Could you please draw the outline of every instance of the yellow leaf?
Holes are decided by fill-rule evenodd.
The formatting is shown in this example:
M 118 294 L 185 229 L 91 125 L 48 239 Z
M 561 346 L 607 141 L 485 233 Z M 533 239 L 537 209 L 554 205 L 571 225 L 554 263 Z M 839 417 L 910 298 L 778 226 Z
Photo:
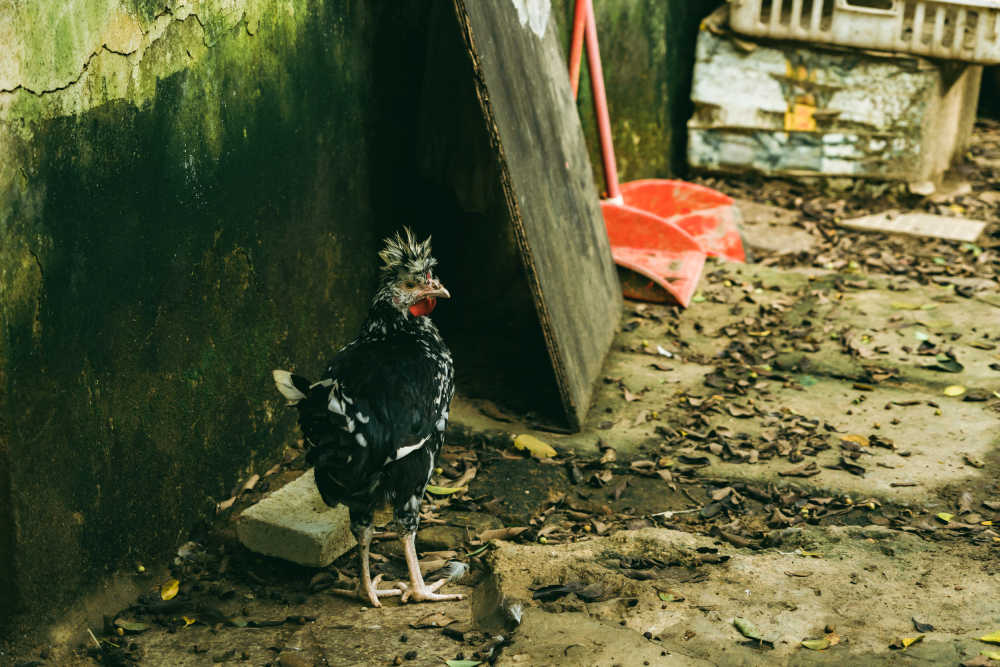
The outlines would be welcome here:
M 821 558 L 823 557 L 822 553 L 818 552 L 812 552 L 803 550 L 799 550 L 799 555 L 806 557 Z
M 174 598 L 179 593 L 179 581 L 175 579 L 171 579 L 161 585 L 161 598 L 164 600 L 169 600 Z
M 818 651 L 824 650 L 830 647 L 830 641 L 825 638 L 820 639 L 804 640 L 800 644 L 805 648 Z
M 182 620 L 183 619 L 185 623 L 185 627 L 189 626 L 193 624 L 197 621 L 197 619 L 188 617 L 186 616 L 182 616 Z
M 1000 661 L 1000 651 L 983 651 L 979 654 L 991 660 Z
M 979 638 L 979 640 L 984 642 L 1000 644 L 1000 631 L 996 631 Z
M 965 393 L 966 391 L 965 387 L 958 385 L 952 385 L 945 388 L 943 392 L 946 396 L 952 397 L 956 397 L 961 395 Z
M 902 645 L 904 649 L 911 645 L 921 641 L 924 637 L 924 635 L 920 635 L 916 637 L 904 637 L 900 640 Z
M 450 495 L 462 491 L 467 490 L 467 487 L 442 487 L 431 485 L 426 486 L 426 492 L 436 495 Z
M 939 520 L 945 523 L 950 522 L 954 515 L 950 513 L 946 512 L 941 512 L 936 515 Z
M 527 434 L 517 435 L 514 441 L 515 448 L 527 450 L 532 456 L 539 459 L 552 457 L 557 454 L 556 450 L 546 443 L 535 437 Z
M 840 438 L 842 440 L 852 442 L 861 446 L 868 447 L 870 443 L 868 438 L 862 435 L 857 434 L 841 435 Z

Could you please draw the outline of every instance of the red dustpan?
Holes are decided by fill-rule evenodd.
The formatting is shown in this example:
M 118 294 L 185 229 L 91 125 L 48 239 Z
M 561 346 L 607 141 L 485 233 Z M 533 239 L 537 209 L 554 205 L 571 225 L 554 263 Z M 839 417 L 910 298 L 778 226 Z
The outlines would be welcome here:
M 745 256 L 738 228 L 739 214 L 730 198 L 711 189 L 677 180 L 648 179 L 625 183 L 619 187 L 604 86 L 592 0 L 577 0 L 570 58 L 570 76 L 574 98 L 577 93 L 584 37 L 586 44 L 596 116 L 600 135 L 608 198 L 601 204 L 615 262 L 625 269 L 622 282 L 625 296 L 650 301 L 674 300 L 686 308 L 697 286 L 707 254 L 742 262 Z

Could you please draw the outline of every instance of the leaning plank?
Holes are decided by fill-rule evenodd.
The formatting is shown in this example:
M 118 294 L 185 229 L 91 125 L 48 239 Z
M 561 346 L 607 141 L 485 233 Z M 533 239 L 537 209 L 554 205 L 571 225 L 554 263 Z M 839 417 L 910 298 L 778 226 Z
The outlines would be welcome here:
M 476 92 L 493 149 L 498 156 L 503 191 L 569 424 L 577 429 L 589 407 L 593 385 L 608 350 L 621 313 L 620 288 L 610 250 L 577 111 L 571 97 L 566 66 L 559 48 L 554 18 L 549 15 L 548 4 L 517 0 L 477 1 L 453 0 L 459 25 L 475 74 Z

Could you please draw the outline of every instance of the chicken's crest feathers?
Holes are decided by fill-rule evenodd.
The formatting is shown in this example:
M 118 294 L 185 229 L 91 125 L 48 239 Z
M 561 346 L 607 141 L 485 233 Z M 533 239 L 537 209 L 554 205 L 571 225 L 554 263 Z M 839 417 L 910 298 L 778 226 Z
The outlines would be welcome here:
M 423 275 L 438 263 L 431 253 L 431 237 L 419 242 L 409 227 L 404 227 L 402 232 L 398 232 L 392 237 L 386 238 L 384 249 L 378 253 L 383 263 L 381 270 L 384 275 L 392 275 L 398 272 Z

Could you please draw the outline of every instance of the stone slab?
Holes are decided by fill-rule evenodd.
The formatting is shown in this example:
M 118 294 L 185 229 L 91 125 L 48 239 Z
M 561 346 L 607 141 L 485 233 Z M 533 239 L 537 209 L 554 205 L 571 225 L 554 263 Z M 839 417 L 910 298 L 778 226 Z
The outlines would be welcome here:
M 258 553 L 291 561 L 308 567 L 325 567 L 338 557 L 355 546 L 356 542 L 350 530 L 348 509 L 342 505 L 332 508 L 326 505 L 316 488 L 313 469 L 245 510 L 237 520 L 236 529 L 238 538 L 245 547 Z
M 895 210 L 842 221 L 841 226 L 861 231 L 877 232 L 918 236 L 926 236 L 943 239 L 968 242 L 975 242 L 986 226 L 985 222 L 965 218 L 935 215 L 919 211 L 905 213 Z

